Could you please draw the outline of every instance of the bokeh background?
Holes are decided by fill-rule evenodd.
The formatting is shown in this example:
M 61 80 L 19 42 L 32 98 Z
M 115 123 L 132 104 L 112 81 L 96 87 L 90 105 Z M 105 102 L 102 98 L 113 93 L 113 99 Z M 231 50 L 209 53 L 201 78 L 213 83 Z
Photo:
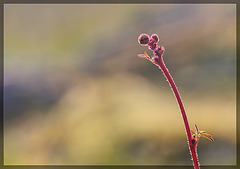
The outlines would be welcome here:
M 139 45 L 137 41 L 138 37 L 141 33 L 158 34 L 160 38 L 160 44 L 166 48 L 164 60 L 173 77 L 182 97 L 191 127 L 197 124 L 200 130 L 205 130 L 214 137 L 215 143 L 202 137 L 198 146 L 198 152 L 200 164 L 205 165 L 228 165 L 236 163 L 236 6 L 232 4 L 185 5 L 173 4 L 77 4 L 70 5 L 55 4 L 5 4 L 4 9 L 4 141 L 4 164 L 76 164 L 119 165 L 123 164 L 140 165 L 188 165 L 192 164 L 181 114 L 174 96 L 161 71 L 154 65 L 147 60 L 138 58 L 137 54 L 147 51 L 148 55 L 153 55 L 147 48 Z

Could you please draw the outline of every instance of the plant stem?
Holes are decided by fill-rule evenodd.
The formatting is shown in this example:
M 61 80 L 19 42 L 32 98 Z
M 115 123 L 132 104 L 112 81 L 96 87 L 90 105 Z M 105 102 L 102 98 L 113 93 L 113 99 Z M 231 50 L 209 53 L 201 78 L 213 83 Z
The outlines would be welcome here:
M 172 77 L 169 72 L 163 60 L 163 59 L 162 55 L 159 60 L 155 60 L 155 62 L 152 62 L 155 64 L 161 69 L 169 83 L 174 93 L 178 103 L 179 107 L 180 108 L 184 123 L 188 140 L 188 143 L 190 151 L 192 157 L 193 163 L 195 169 L 199 169 L 199 165 L 197 155 L 196 148 L 197 147 L 193 145 L 192 140 L 191 133 L 187 117 L 180 95 Z

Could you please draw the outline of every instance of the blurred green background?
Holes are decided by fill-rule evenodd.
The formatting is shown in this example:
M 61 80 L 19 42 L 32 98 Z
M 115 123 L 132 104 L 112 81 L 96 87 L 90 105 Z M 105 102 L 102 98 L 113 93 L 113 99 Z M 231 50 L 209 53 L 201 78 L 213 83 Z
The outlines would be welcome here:
M 118 165 L 122 164 L 153 165 L 188 165 L 192 164 L 181 114 L 174 96 L 161 71 L 154 65 L 147 60 L 138 58 L 137 54 L 145 52 L 152 54 L 147 48 L 139 45 L 137 41 L 138 37 L 141 33 L 158 34 L 160 38 L 159 44 L 166 48 L 164 60 L 174 79 L 183 100 L 191 128 L 197 123 L 200 130 L 205 130 L 213 136 L 215 143 L 201 137 L 198 147 L 199 164 L 206 165 L 222 164 L 227 165 L 236 163 L 236 6 L 219 4 L 200 5 L 180 4 L 77 4 L 69 5 L 57 4 L 5 4 L 4 9 L 4 137 L 4 164 L 102 164 Z

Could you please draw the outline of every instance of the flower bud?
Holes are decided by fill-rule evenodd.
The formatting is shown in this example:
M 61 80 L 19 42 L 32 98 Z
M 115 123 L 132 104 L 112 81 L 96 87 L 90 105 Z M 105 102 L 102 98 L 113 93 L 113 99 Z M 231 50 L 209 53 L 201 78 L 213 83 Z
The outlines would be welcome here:
M 157 43 L 159 40 L 159 38 L 157 34 L 154 34 L 150 36 L 152 37 L 150 38 L 155 39 L 153 40 Z
M 150 38 L 149 35 L 145 34 L 141 34 L 138 39 L 139 44 L 143 45 L 147 45 L 149 41 Z

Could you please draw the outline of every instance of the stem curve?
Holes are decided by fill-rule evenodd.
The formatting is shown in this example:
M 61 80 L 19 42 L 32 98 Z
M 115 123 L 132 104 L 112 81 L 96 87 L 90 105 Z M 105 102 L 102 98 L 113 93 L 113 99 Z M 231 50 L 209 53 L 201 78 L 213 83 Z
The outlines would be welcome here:
M 192 157 L 193 163 L 195 169 L 199 169 L 199 164 L 196 150 L 196 146 L 193 145 L 192 140 L 191 133 L 187 117 L 180 95 L 172 77 L 167 68 L 163 60 L 163 58 L 161 55 L 160 59 L 152 61 L 153 63 L 159 67 L 162 71 L 166 78 L 169 83 L 170 86 L 173 91 L 178 103 L 179 107 L 180 108 L 184 123 L 188 140 L 188 143 L 190 151 Z

